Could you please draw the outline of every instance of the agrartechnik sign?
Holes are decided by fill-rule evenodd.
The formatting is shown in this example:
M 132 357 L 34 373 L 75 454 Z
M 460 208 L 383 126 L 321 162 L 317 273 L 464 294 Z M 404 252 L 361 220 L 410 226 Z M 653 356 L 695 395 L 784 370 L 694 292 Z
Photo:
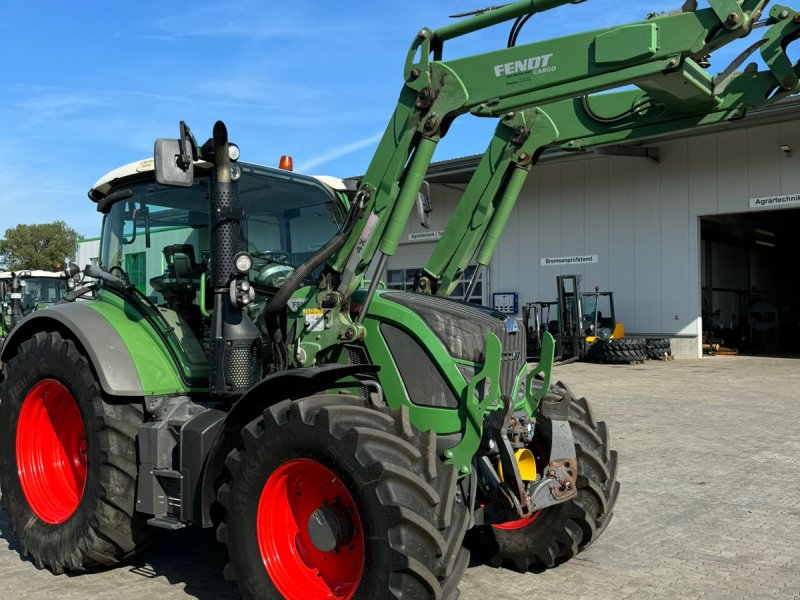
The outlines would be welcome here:
M 791 194 L 793 195 L 773 196 L 750 199 L 750 210 L 761 210 L 788 207 L 792 207 L 800 205 L 800 194 Z

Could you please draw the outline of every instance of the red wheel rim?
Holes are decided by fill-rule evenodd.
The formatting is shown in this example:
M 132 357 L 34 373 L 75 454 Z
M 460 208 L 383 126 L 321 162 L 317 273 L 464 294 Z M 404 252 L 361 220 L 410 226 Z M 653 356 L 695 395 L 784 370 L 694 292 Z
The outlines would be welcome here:
M 53 525 L 63 523 L 71 517 L 81 501 L 86 481 L 86 439 L 84 423 L 75 398 L 61 383 L 53 379 L 46 379 L 37 383 L 28 393 L 22 405 L 17 426 L 16 443 L 17 469 L 23 492 L 31 508 L 39 519 Z
M 531 516 L 526 518 L 508 522 L 500 524 L 494 524 L 492 528 L 510 531 L 511 530 L 516 530 L 521 529 L 529 525 L 535 521 L 540 515 L 542 511 L 541 510 L 536 512 Z
M 289 600 L 312 598 L 322 600 L 332 599 L 345 600 L 352 598 L 359 584 L 364 569 L 364 538 L 361 522 L 354 499 L 339 477 L 330 470 L 314 460 L 296 459 L 283 464 L 268 479 L 262 491 L 258 507 L 256 528 L 259 547 L 264 565 L 272 581 L 280 593 Z M 334 507 L 349 518 L 352 532 L 346 541 L 329 552 L 321 551 L 311 540 L 308 523 L 313 513 L 324 507 Z

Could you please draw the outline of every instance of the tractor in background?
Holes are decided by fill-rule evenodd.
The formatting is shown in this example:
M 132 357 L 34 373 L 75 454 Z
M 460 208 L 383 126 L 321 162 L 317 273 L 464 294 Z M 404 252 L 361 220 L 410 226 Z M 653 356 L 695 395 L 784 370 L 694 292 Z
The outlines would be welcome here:
M 34 311 L 51 306 L 62 300 L 63 296 L 75 286 L 75 281 L 62 271 L 24 270 L 20 270 L 12 272 L 0 272 L 0 310 L 2 314 L 0 318 L 0 338 L 5 338 L 20 320 Z

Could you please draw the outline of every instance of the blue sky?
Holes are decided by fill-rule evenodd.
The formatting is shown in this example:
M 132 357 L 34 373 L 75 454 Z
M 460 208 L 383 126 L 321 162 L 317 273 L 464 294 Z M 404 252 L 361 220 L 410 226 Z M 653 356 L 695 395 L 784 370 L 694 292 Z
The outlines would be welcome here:
M 420 26 L 438 27 L 449 22 L 448 15 L 486 6 L 491 0 L 448 0 L 375 2 L 299 0 L 238 0 L 227 2 L 102 2 L 98 0 L 25 2 L 0 1 L 0 48 L 3 58 L 0 74 L 0 122 L 4 130 L 0 147 L 0 233 L 18 224 L 65 220 L 86 237 L 98 234 L 101 221 L 85 193 L 100 176 L 118 166 L 151 155 L 155 137 L 177 137 L 178 120 L 186 120 L 202 143 L 217 118 L 227 122 L 231 138 L 241 146 L 243 160 L 275 165 L 281 153 L 293 155 L 297 168 L 315 174 L 350 176 L 364 172 L 402 86 L 402 65 L 409 45 Z M 518 43 L 643 19 L 648 12 L 677 9 L 682 0 L 630 2 L 592 0 L 576 6 L 568 5 L 532 18 Z M 436 161 L 483 152 L 495 124 L 463 117 L 440 146 Z M 447 56 L 461 56 L 504 47 L 510 25 L 505 24 L 450 43 Z

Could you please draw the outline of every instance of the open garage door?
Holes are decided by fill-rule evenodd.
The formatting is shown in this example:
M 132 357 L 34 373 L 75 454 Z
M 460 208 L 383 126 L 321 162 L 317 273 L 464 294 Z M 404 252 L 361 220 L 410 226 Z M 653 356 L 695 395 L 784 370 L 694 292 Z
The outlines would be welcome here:
M 706 338 L 744 353 L 783 355 L 787 354 L 800 355 L 800 279 L 796 275 L 800 261 L 800 244 L 796 243 L 800 232 L 800 208 L 701 217 L 702 253 L 701 274 L 703 331 Z

